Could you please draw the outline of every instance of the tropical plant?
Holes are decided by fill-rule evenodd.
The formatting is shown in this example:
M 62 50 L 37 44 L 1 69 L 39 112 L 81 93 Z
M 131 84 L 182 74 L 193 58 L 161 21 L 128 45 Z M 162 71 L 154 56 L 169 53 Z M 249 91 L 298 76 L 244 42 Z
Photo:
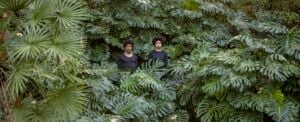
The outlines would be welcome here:
M 83 22 L 87 17 L 87 7 L 83 1 L 77 0 L 15 0 L 9 1 L 5 0 L 1 0 L 1 11 L 5 11 L 9 19 L 5 19 L 6 27 L 2 31 L 5 35 L 4 42 L 1 46 L 6 48 L 8 59 L 4 62 L 8 65 L 3 71 L 7 74 L 3 84 L 3 89 L 7 89 L 8 93 L 9 105 L 12 109 L 10 115 L 3 115 L 11 117 L 10 121 L 53 121 L 72 120 L 79 116 L 87 104 L 88 100 L 88 89 L 83 79 L 78 75 L 81 64 L 80 59 L 85 43 L 83 39 L 84 37 L 82 29 L 80 29 Z
M 300 100 L 298 96 L 300 85 L 300 40 L 300 24 L 299 1 L 291 0 L 280 1 L 276 0 L 83 0 L 0 0 L 0 63 L 0 99 L 0 118 L 6 121 L 87 121 L 108 122 L 125 121 L 161 121 L 165 122 L 206 121 L 244 121 L 248 122 L 269 121 L 299 121 L 300 115 Z M 134 42 L 134 52 L 138 55 L 140 64 L 138 70 L 133 73 L 119 71 L 116 66 L 116 58 L 122 50 L 122 41 L 130 37 Z M 151 39 L 157 35 L 165 37 L 164 49 L 169 55 L 170 66 L 166 68 L 161 68 L 162 62 L 147 60 L 147 53 L 152 50 Z
M 167 38 L 166 49 L 170 56 L 171 71 L 166 76 L 167 82 L 174 84 L 178 90 L 177 94 L 178 98 L 175 101 L 177 108 L 185 108 L 188 112 L 191 121 L 260 121 L 272 119 L 276 121 L 297 121 L 299 117 L 299 99 L 296 95 L 299 91 L 299 52 L 299 39 L 298 35 L 299 15 L 295 8 L 299 7 L 299 2 L 289 1 L 283 2 L 268 0 L 259 1 L 255 0 L 159 0 L 152 1 L 148 0 L 117 0 L 113 1 L 103 0 L 88 0 L 89 5 L 93 16 L 88 23 L 86 30 L 88 37 L 89 44 L 93 46 L 92 51 L 101 47 L 103 54 L 110 54 L 108 61 L 115 61 L 116 53 L 122 49 L 121 42 L 126 38 L 132 38 L 135 43 L 135 51 L 142 61 L 151 49 L 151 38 L 159 34 Z M 159 85 L 152 81 L 156 76 L 146 77 L 143 72 L 138 72 L 121 80 L 120 89 L 140 97 L 146 92 L 144 86 L 155 88 Z M 149 84 L 142 84 L 143 80 L 138 77 L 147 80 Z

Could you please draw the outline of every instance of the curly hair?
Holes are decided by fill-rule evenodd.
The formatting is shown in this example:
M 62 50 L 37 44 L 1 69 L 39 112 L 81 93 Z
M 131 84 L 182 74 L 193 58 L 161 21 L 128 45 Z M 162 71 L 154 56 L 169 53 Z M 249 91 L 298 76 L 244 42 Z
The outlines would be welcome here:
M 124 41 L 123 44 L 124 49 L 128 44 L 132 45 L 132 48 L 134 46 L 133 41 L 130 39 L 128 39 Z
M 158 37 L 154 37 L 152 41 L 152 43 L 154 46 L 156 42 L 159 41 L 163 44 L 162 45 L 164 44 L 164 38 L 160 36 L 156 36 Z

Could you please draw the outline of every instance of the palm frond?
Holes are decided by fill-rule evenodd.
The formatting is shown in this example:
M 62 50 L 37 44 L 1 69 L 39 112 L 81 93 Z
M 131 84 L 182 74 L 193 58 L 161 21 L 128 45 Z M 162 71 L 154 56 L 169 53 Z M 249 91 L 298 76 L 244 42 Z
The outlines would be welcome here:
M 11 59 L 17 61 L 31 59 L 36 59 L 44 54 L 44 48 L 47 48 L 51 36 L 51 32 L 49 28 L 45 26 L 32 25 L 26 24 L 20 29 L 24 36 L 25 37 L 13 37 L 11 38 L 11 42 L 9 42 L 9 46 L 13 47 L 11 48 L 13 49 L 9 49 L 9 53 L 11 53 Z
M 16 65 L 13 67 L 11 67 L 11 71 L 7 74 L 9 74 L 8 79 L 8 86 L 7 84 L 8 89 L 11 93 L 12 97 L 15 97 L 19 95 L 19 94 L 24 92 L 26 88 L 26 84 L 29 80 L 28 77 L 31 71 L 28 69 L 28 65 L 20 64 L 21 65 Z
M 79 0 L 55 0 L 55 7 L 56 13 L 54 16 L 56 20 L 56 21 L 60 27 L 69 28 L 78 28 L 79 26 L 82 22 L 84 20 L 88 17 L 87 12 L 88 14 L 86 6 Z
M 34 100 L 30 98 L 26 98 L 22 100 L 18 99 L 17 99 L 16 103 L 12 108 L 12 116 L 14 121 L 19 122 L 25 121 L 28 120 L 28 116 L 30 115 L 31 111 L 32 103 L 34 103 Z
M 45 106 L 41 105 L 42 106 L 44 106 L 42 107 L 38 107 L 38 105 L 34 105 L 31 109 L 27 118 L 28 121 L 38 122 L 39 121 L 49 121 L 56 120 L 53 118 L 56 118 L 51 112 L 44 109 L 43 108 Z
M 21 10 L 26 8 L 33 0 L 1 0 L 0 2 L 0 6 L 2 6 L 8 9 L 9 10 L 16 12 L 20 11 Z
M 60 87 L 52 89 L 49 91 L 45 101 L 47 106 L 45 109 L 47 109 L 47 111 L 53 111 L 55 116 L 57 117 L 56 120 L 71 120 L 78 116 L 85 108 L 87 104 L 88 98 L 87 90 L 85 86 L 77 85 L 71 85 L 73 86 L 68 86 Z
M 50 0 L 35 0 L 32 4 L 31 3 L 25 11 L 27 14 L 26 18 L 30 21 L 27 23 L 36 24 L 41 23 L 49 21 L 50 20 L 46 20 L 50 18 L 52 13 L 54 13 L 53 6 L 54 8 L 54 5 L 52 1 Z
M 84 42 L 85 43 L 80 36 L 80 34 L 76 33 L 77 32 L 64 30 L 54 35 L 53 41 L 48 45 L 48 48 L 46 52 L 48 57 L 51 59 L 51 58 L 58 59 L 64 59 L 64 60 L 68 59 L 68 60 L 72 59 L 76 59 L 81 54 L 81 50 L 84 46 Z

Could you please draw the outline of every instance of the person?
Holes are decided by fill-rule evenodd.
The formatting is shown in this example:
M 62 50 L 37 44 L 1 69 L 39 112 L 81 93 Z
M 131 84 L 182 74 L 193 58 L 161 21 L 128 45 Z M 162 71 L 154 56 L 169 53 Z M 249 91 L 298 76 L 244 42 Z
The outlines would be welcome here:
M 168 64 L 168 55 L 163 49 L 164 39 L 161 37 L 154 37 L 152 41 L 152 43 L 154 46 L 154 50 L 153 50 L 149 53 L 148 58 L 152 60 L 159 60 L 163 62 L 164 63 L 164 67 L 166 68 Z
M 137 63 L 138 57 L 133 53 L 133 49 L 134 45 L 132 41 L 128 39 L 123 42 L 124 53 L 119 56 L 118 61 L 118 68 L 122 70 L 131 71 L 131 73 L 135 71 L 136 70 L 138 66 L 138 61 Z

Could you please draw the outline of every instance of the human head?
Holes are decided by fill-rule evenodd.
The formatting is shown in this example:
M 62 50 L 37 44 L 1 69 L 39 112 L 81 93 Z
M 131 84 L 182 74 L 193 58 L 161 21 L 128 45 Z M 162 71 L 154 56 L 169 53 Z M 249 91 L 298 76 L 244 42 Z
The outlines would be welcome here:
M 164 39 L 161 37 L 154 37 L 152 41 L 152 43 L 155 47 L 155 48 L 159 49 L 162 48 Z
M 123 44 L 124 51 L 127 53 L 131 53 L 134 45 L 132 41 L 129 39 L 128 39 L 124 41 Z

